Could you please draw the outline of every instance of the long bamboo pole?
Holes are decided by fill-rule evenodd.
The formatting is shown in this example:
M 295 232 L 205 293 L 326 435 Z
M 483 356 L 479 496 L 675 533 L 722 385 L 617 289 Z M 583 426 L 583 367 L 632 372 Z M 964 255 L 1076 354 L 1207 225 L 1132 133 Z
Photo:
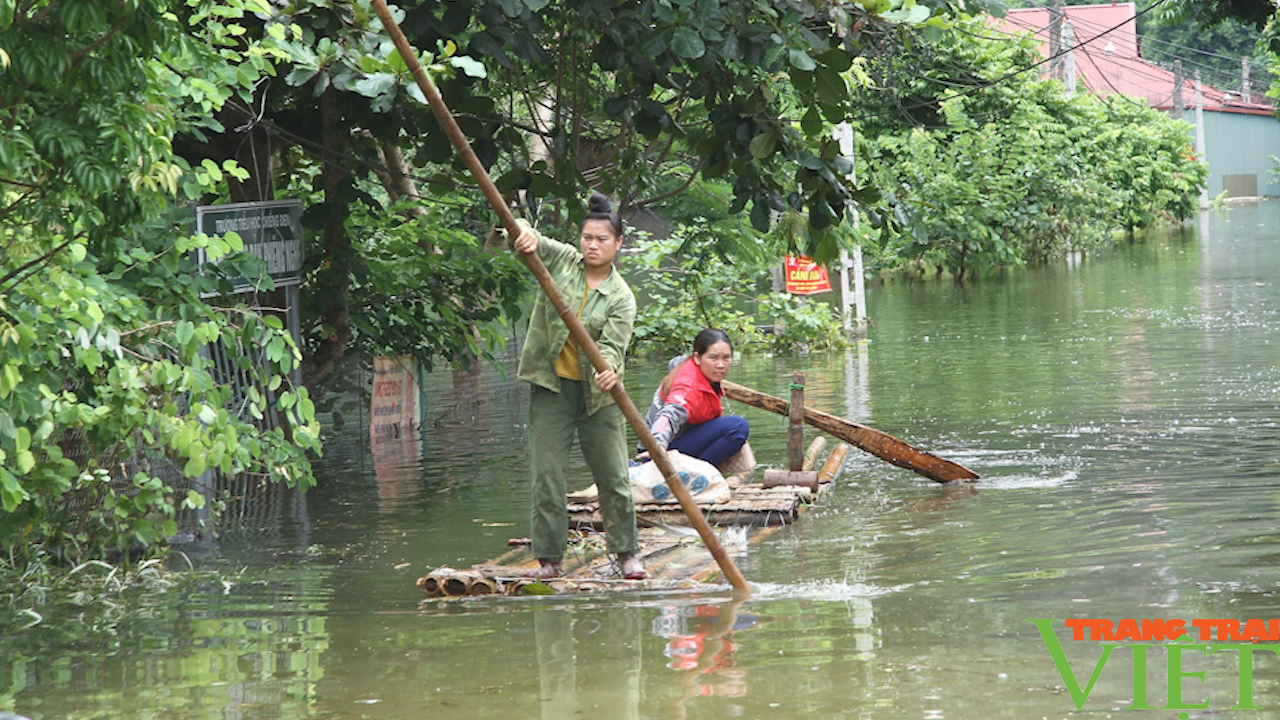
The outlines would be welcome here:
M 448 135 L 477 182 L 510 238 L 515 239 L 523 230 L 471 147 L 436 88 L 417 59 L 416 54 L 388 9 L 384 0 L 371 0 L 375 10 L 438 120 Z M 745 579 L 719 542 L 706 519 L 679 478 L 664 449 L 660 447 L 619 380 L 611 391 L 614 399 L 639 437 L 690 521 L 728 581 L 739 592 L 751 594 Z M 535 277 L 574 338 L 598 372 L 611 368 L 573 310 L 564 299 L 538 255 L 516 253 Z
M 804 406 L 803 417 L 805 422 L 888 462 L 941 483 L 958 481 L 971 482 L 980 479 L 977 474 L 962 465 L 936 456 L 879 430 Z M 785 416 L 796 410 L 781 399 L 725 380 L 721 382 L 726 398 Z

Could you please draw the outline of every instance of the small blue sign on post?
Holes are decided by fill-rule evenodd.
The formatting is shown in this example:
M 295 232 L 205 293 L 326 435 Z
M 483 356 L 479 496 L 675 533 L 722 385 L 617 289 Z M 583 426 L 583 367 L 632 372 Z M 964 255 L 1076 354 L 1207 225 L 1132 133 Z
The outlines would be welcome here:
M 229 232 L 237 232 L 244 242 L 244 252 L 261 258 L 277 288 L 297 286 L 301 283 L 303 254 L 301 215 L 302 205 L 299 199 L 278 201 L 254 202 L 196 207 L 196 232 L 218 237 Z M 233 280 L 235 293 L 262 289 L 249 279 L 240 277 Z M 207 260 L 204 250 L 200 249 L 196 259 L 202 266 Z
M 212 236 L 221 236 L 234 231 L 242 238 L 245 253 L 256 256 L 264 261 L 267 273 L 284 296 L 285 325 L 297 346 L 301 347 L 299 303 L 299 286 L 302 281 L 303 249 L 302 204 L 300 199 L 277 201 L 251 202 L 196 207 L 196 232 Z M 233 281 L 233 294 L 262 292 L 261 282 L 238 276 Z M 228 377 L 232 376 L 233 361 L 224 350 L 209 349 L 219 368 L 225 366 Z M 296 367 L 290 377 L 294 385 L 301 385 L 301 371 Z M 201 248 L 197 253 L 197 261 L 201 266 L 208 261 L 205 251 Z M 216 292 L 201 294 L 206 299 L 220 295 Z

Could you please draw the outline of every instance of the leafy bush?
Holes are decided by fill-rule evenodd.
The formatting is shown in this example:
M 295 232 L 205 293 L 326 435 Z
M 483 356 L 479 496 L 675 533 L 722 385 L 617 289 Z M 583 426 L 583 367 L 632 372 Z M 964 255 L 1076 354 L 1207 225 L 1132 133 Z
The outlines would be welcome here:
M 519 300 L 533 283 L 515 254 L 505 251 L 486 251 L 477 237 L 468 230 L 464 211 L 448 212 L 448 205 L 427 205 L 421 214 L 407 217 L 363 204 L 355 204 L 347 223 L 358 251 L 353 258 L 349 305 L 353 347 L 378 355 L 412 355 L 421 359 L 429 371 L 440 358 L 460 367 L 480 358 L 493 360 L 506 341 L 511 323 L 520 318 Z M 322 303 L 326 301 L 323 283 L 314 282 L 303 296 L 302 321 L 305 332 L 304 345 L 315 345 L 330 329 L 323 324 Z M 326 256 L 317 235 L 312 233 L 309 278 L 313 278 Z M 430 239 L 430 249 L 423 248 L 423 238 Z
M 312 481 L 306 450 L 319 450 L 314 411 L 305 388 L 291 389 L 284 383 L 301 357 L 278 319 L 242 306 L 214 307 L 201 300 L 199 291 L 217 289 L 218 278 L 197 273 L 189 252 L 202 247 L 216 261 L 241 244 L 233 234 L 225 239 L 175 237 L 164 253 L 136 247 L 113 258 L 116 268 L 104 274 L 82 241 L 18 242 L 4 255 L 0 270 L 10 280 L 0 301 L 0 503 L 0 547 L 16 560 L 35 543 L 61 559 L 101 558 L 111 549 L 127 551 L 136 543 L 148 546 L 177 531 L 174 515 L 179 506 L 201 507 L 205 497 L 192 488 L 178 494 L 157 472 L 172 462 L 177 477 L 198 478 L 208 469 L 228 474 L 250 472 L 306 488 Z M 269 411 L 264 394 L 251 389 L 242 419 L 201 348 L 218 343 L 257 349 L 262 364 L 243 363 L 241 373 L 274 394 L 292 432 L 265 430 L 252 422 Z M 243 257 L 227 266 L 228 272 L 250 272 Z
M 725 241 L 723 229 L 699 222 L 678 226 L 667 239 L 638 242 L 639 251 L 629 262 L 628 277 L 640 300 L 633 345 L 636 350 L 664 353 L 687 352 L 696 334 L 706 326 L 725 330 L 737 347 L 782 349 L 835 347 L 847 342 L 839 312 L 831 306 L 765 290 L 770 278 L 770 262 L 761 250 L 768 240 L 745 229 L 747 237 L 738 236 L 732 244 Z M 732 260 L 715 252 L 716 247 L 739 248 L 754 243 L 754 252 L 740 250 Z M 780 334 L 762 332 L 759 327 L 770 324 L 786 329 Z
M 1199 191 L 1207 179 L 1207 168 L 1191 154 L 1186 125 L 1148 107 L 1144 101 L 1115 96 L 1102 100 L 1085 91 L 1069 97 L 1060 83 L 1031 72 L 1016 73 L 1039 59 L 1030 40 L 986 40 L 979 37 L 988 30 L 977 20 L 959 32 L 950 32 L 926 53 L 884 57 L 869 65 L 878 86 L 890 85 L 888 94 L 863 90 L 870 118 L 862 129 L 863 172 L 869 173 L 904 207 L 905 229 L 877 250 L 881 266 L 916 268 L 926 263 L 954 273 L 957 279 L 1003 267 L 1050 260 L 1071 251 L 1089 251 L 1108 241 L 1112 230 L 1136 230 L 1162 220 L 1181 221 L 1195 214 Z M 902 107 L 916 113 L 904 121 Z
M 249 98 L 260 78 L 273 73 L 270 49 L 246 36 L 245 22 L 271 7 L 260 0 L 141 0 L 123 3 L 25 3 L 0 14 L 0 167 L 0 511 L 0 567 L 96 558 L 142 546 L 149 550 L 176 530 L 176 512 L 205 502 L 193 482 L 208 471 L 251 474 L 305 488 L 314 482 L 307 453 L 319 451 L 319 432 L 306 390 L 287 385 L 300 356 L 278 319 L 245 304 L 209 304 L 200 295 L 229 291 L 231 284 L 212 267 L 198 268 L 191 253 L 202 249 L 231 275 L 261 276 L 261 264 L 243 256 L 239 237 L 189 237 L 189 204 L 225 192 L 228 178 L 248 176 L 234 162 L 190 161 L 174 152 L 174 137 L 221 129 L 217 116 L 229 97 Z M 201 347 L 218 344 L 249 349 L 257 359 L 244 358 L 239 371 L 256 386 L 234 404 Z M 258 421 L 273 408 L 286 418 L 289 429 L 266 429 Z
M 813 299 L 782 293 L 761 294 L 758 299 L 759 312 L 764 316 L 772 318 L 776 326 L 783 328 L 782 332 L 775 334 L 764 334 L 763 342 L 777 350 L 823 350 L 843 347 L 849 344 L 850 336 L 844 329 L 842 316 L 838 307 Z

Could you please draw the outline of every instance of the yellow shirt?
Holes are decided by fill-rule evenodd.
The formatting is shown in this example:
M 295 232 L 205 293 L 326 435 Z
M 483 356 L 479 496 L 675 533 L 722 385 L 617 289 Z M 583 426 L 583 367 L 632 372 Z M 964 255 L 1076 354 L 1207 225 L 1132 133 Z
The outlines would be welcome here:
M 557 376 L 566 379 L 578 381 L 582 381 L 582 374 L 579 351 L 579 346 L 574 337 L 570 334 L 556 359 L 555 367 Z M 584 292 L 580 306 L 577 313 L 580 319 L 589 295 L 590 287 L 584 287 Z

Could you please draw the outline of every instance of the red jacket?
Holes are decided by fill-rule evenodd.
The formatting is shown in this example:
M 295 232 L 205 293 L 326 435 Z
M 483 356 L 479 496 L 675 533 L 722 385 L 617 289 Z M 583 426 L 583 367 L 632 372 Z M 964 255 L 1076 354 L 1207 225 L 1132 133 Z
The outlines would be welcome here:
M 723 390 L 713 387 L 693 359 L 689 357 L 680 367 L 673 379 L 669 393 L 663 398 L 664 404 L 674 403 L 683 406 L 688 414 L 687 424 L 697 425 L 722 415 L 722 404 Z
M 660 445 L 665 448 L 690 425 L 697 425 L 721 416 L 723 391 L 713 386 L 702 373 L 699 366 L 689 358 L 680 365 L 674 377 L 669 392 L 664 396 L 659 388 L 655 393 L 645 420 Z

